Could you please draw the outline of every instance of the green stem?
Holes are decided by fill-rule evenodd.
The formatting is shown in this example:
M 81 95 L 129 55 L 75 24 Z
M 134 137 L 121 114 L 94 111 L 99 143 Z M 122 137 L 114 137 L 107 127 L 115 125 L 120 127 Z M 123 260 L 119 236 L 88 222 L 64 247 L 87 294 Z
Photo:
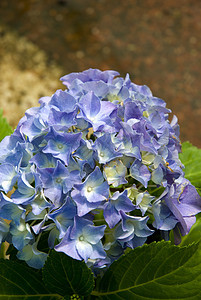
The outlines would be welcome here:
M 0 258 L 6 259 L 4 258 L 6 258 L 5 255 L 5 243 L 2 243 L 0 249 Z
M 165 188 L 161 186 L 161 187 L 154 189 L 154 190 L 149 192 L 150 196 L 151 195 L 157 191 L 158 191 L 163 188 Z

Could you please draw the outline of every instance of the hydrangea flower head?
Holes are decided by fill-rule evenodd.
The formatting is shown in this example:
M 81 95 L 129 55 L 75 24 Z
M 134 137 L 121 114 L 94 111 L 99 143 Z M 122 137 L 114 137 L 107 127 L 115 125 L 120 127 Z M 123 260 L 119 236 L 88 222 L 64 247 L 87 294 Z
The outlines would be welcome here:
M 32 267 L 41 269 L 49 253 L 40 247 L 40 240 L 47 236 L 48 246 L 77 260 L 83 260 L 97 273 L 108 266 L 122 255 L 127 248 L 134 248 L 150 241 L 154 231 L 160 231 L 163 236 L 173 230 L 178 244 L 180 235 L 186 235 L 195 221 L 195 215 L 201 211 L 201 199 L 196 190 L 184 176 L 183 168 L 178 155 L 180 151 L 179 130 L 176 117 L 170 122 L 168 118 L 170 111 L 163 100 L 153 96 L 149 88 L 132 83 L 128 75 L 122 79 L 116 71 L 102 71 L 95 69 L 90 69 L 80 73 L 72 73 L 61 78 L 67 89 L 57 91 L 50 97 L 44 97 L 39 100 L 40 107 L 28 109 L 13 134 L 0 142 L 0 215 L 1 221 L 0 232 L 1 242 L 7 241 L 16 248 L 18 259 L 24 260 Z M 4 219 L 12 221 L 7 224 Z

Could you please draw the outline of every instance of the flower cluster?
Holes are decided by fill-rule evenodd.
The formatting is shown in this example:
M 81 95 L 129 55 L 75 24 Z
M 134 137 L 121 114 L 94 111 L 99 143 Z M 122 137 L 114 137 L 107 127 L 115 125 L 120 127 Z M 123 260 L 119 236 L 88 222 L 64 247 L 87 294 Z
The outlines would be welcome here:
M 1 242 L 7 241 L 16 248 L 18 259 L 25 260 L 30 267 L 39 268 L 43 266 L 50 248 L 63 252 L 77 260 L 84 260 L 94 271 L 108 266 L 122 255 L 126 249 L 140 246 L 157 231 L 167 238 L 170 230 L 174 230 L 176 242 L 179 242 L 179 237 L 188 233 L 195 220 L 195 215 L 201 211 L 201 199 L 196 190 L 184 176 L 181 163 L 178 156 L 180 150 L 179 129 L 176 116 L 169 122 L 168 118 L 170 111 L 163 100 L 153 96 L 149 88 L 132 83 L 127 75 L 123 80 L 116 71 L 102 71 L 95 69 L 90 69 L 80 73 L 72 73 L 61 78 L 67 89 L 57 91 L 50 97 L 44 97 L 39 100 L 40 106 L 27 110 L 13 134 L 4 138 L 0 145 L 0 234 Z M 45 239 L 47 246 L 42 248 Z

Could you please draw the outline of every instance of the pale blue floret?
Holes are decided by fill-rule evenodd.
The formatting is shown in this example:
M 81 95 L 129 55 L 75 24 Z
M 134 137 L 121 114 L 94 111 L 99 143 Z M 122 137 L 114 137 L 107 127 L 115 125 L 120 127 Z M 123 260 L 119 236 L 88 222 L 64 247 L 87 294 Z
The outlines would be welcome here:
M 92 147 L 88 147 L 89 145 L 86 141 L 82 140 L 81 140 L 79 148 L 78 148 L 74 154 L 75 157 L 79 159 L 85 164 L 87 163 L 88 164 L 93 168 L 95 167 L 94 150 L 92 150 Z
M 64 130 L 62 131 L 66 131 L 72 126 L 73 126 L 77 125 L 77 121 L 76 123 L 75 119 L 77 112 L 77 111 L 72 112 L 68 113 L 56 110 L 53 108 L 52 107 L 49 117 L 49 123 L 53 126 L 55 130 L 59 131 Z
M 108 184 L 114 186 L 112 187 L 117 187 L 122 184 L 126 184 L 128 182 L 125 178 L 126 174 L 127 174 L 127 170 L 126 166 L 122 163 L 122 161 L 117 159 L 110 162 L 104 166 L 104 175 L 107 180 Z
M 77 103 L 74 97 L 66 91 L 62 91 L 61 89 L 59 90 L 57 90 L 53 96 L 52 95 L 50 102 L 49 100 L 49 105 L 50 105 L 57 108 L 59 111 L 69 113 L 74 112 L 76 108 Z
M 102 136 L 97 138 L 94 145 L 94 148 L 97 152 L 98 160 L 100 164 L 105 164 L 118 157 L 122 157 L 122 153 L 115 150 L 115 145 L 112 143 L 110 134 L 107 133 Z
M 59 133 L 57 132 L 52 128 L 50 132 L 47 134 L 45 138 L 47 142 L 47 145 L 43 148 L 42 152 L 52 154 L 54 158 L 60 159 L 67 165 L 68 165 L 69 159 L 72 152 L 73 152 L 79 147 L 81 139 L 82 134 L 80 133 Z
M 36 190 L 29 182 L 26 177 L 27 174 L 24 171 L 18 179 L 18 187 L 11 196 L 12 202 L 16 204 L 27 204 L 31 202 L 35 196 L 36 194 Z
M 154 183 L 158 184 L 162 184 L 164 175 L 164 171 L 162 166 L 161 164 L 155 169 L 154 169 L 151 175 L 151 179 Z
M 136 203 L 137 207 L 141 210 L 142 214 L 143 217 L 149 208 L 150 209 L 152 206 L 152 204 L 151 204 L 155 198 L 155 197 L 150 195 L 147 191 L 146 191 L 142 193 L 138 193 L 136 197 Z
M 45 197 L 43 190 L 39 190 L 35 196 L 33 200 L 34 201 L 31 201 L 30 205 L 32 209 L 31 212 L 32 213 L 34 218 L 36 218 L 36 216 L 38 216 L 42 213 L 43 216 L 47 209 L 52 207 L 52 204 L 48 202 L 46 198 Z M 30 219 L 30 214 L 29 217 Z
M 45 230 L 45 222 L 48 220 L 47 215 L 48 214 L 45 214 L 41 213 L 42 217 L 41 219 L 43 220 L 41 221 L 40 222 L 36 224 L 31 226 L 31 228 L 36 235 L 40 234 L 41 233 Z M 38 216 L 37 216 L 36 220 L 39 220 L 40 215 Z
M 99 167 L 96 167 L 94 171 L 86 178 L 84 182 L 80 184 L 75 184 L 74 189 L 71 194 L 74 201 L 76 202 L 78 210 L 78 216 L 82 216 L 89 212 L 90 211 L 96 208 L 100 205 L 102 201 L 106 200 L 109 196 L 109 187 L 106 181 L 105 181 L 101 171 L 100 171 Z
M 197 192 L 195 187 L 186 179 L 181 176 L 175 183 L 167 187 L 163 194 L 161 195 L 160 200 L 164 201 L 168 208 L 171 213 L 178 222 L 178 226 L 180 231 L 182 235 L 187 235 L 190 230 L 192 226 L 196 221 L 196 216 L 194 216 L 200 212 L 201 198 Z M 176 242 L 179 243 L 180 241 L 180 236 L 178 236 Z
M 9 198 L 11 197 L 9 197 L 2 192 L 0 192 L 0 209 L 5 205 L 12 203 L 12 200 Z
M 113 139 L 114 144 L 115 144 L 118 151 L 126 156 L 138 158 L 136 159 L 141 160 L 140 147 L 140 142 L 141 136 L 138 134 L 134 134 L 126 135 L 123 130 L 120 130 L 119 134 L 114 138 Z M 122 124 L 125 128 L 125 124 L 121 123 L 121 126 Z
M 89 81 L 91 82 L 86 82 L 81 85 L 83 90 L 85 93 L 89 92 L 93 92 L 96 96 L 100 98 L 104 98 L 108 93 L 109 89 L 108 84 L 102 81 Z
M 107 131 L 112 132 L 114 131 L 113 125 L 110 117 L 109 117 L 112 112 L 116 109 L 115 105 L 109 102 L 105 101 L 100 101 L 100 100 L 93 92 L 89 92 L 81 98 L 79 102 L 80 112 L 78 115 L 78 118 L 82 118 L 91 123 L 92 127 L 93 125 L 93 130 L 96 131 L 102 128 L 106 127 Z
M 69 173 L 70 171 L 70 176 L 72 176 L 74 185 L 75 184 L 79 184 L 81 181 L 86 175 L 86 169 L 85 171 L 86 165 L 88 165 L 85 161 L 81 159 L 77 159 L 76 156 L 72 155 L 71 154 L 69 161 L 68 168 Z
M 6 192 L 6 193 L 12 189 L 17 180 L 18 175 L 16 169 L 13 165 L 8 163 L 5 163 L 0 165 L 0 189 Z
M 54 203 L 56 200 L 59 201 L 62 195 L 62 194 L 66 194 L 69 190 L 70 191 L 73 185 L 72 176 L 70 176 L 70 173 L 63 163 L 58 160 L 56 168 L 47 168 L 39 169 L 38 172 L 39 172 L 41 181 L 44 189 L 44 195 L 47 197 Z
M 45 253 L 38 250 L 37 247 L 37 243 L 33 243 L 32 245 L 30 244 L 24 246 L 24 248 L 19 251 L 18 250 L 17 257 L 18 259 L 26 261 L 26 262 L 29 266 L 37 269 L 41 269 L 43 267 L 48 255 L 48 254 Z
M 23 220 L 21 220 L 20 224 L 16 226 L 16 224 L 12 221 L 10 224 L 10 232 L 12 235 L 12 242 L 13 244 L 16 249 L 21 250 L 23 249 L 25 245 L 29 244 L 32 239 L 33 241 L 33 236 L 31 232 L 31 230 L 29 224 L 25 223 L 25 221 Z
M 113 83 L 113 84 L 109 86 L 109 91 L 107 97 L 107 99 L 111 102 L 112 102 L 117 105 L 123 105 L 124 102 L 129 98 L 130 94 L 128 89 L 125 85 L 124 87 L 122 80 L 120 78 L 116 78 Z
M 51 154 L 45 154 L 41 152 L 39 152 L 30 159 L 30 163 L 34 163 L 35 164 L 37 168 L 55 168 L 57 164 L 57 159 L 52 156 Z
M 33 155 L 33 152 L 34 148 L 32 144 L 27 142 L 28 143 L 23 143 L 17 142 L 14 149 L 8 153 L 5 157 L 5 161 L 3 162 L 11 164 L 15 167 L 17 172 L 23 171 L 27 171 L 28 173 L 28 170 L 30 167 L 29 161 Z
M 12 220 L 18 227 L 20 225 L 20 221 L 21 219 L 25 219 L 25 216 L 26 210 L 22 207 L 18 205 L 18 206 L 12 203 L 9 203 L 2 206 L 0 210 L 0 217 L 8 220 Z
M 165 202 L 159 199 L 155 201 L 152 206 L 152 212 L 154 216 L 154 219 L 153 226 L 156 228 L 167 232 L 171 230 L 175 227 L 178 222 L 178 221 L 174 215 L 172 213 L 165 203 Z
M 71 227 L 69 227 L 65 235 L 60 243 L 55 248 L 56 251 L 63 252 L 75 259 L 80 260 L 84 259 L 85 263 L 89 259 L 105 258 L 106 256 L 101 240 L 104 234 L 104 231 L 106 227 L 105 225 L 101 226 L 93 226 L 93 222 L 79 217 L 74 217 L 74 225 Z
M 117 227 L 115 231 L 115 235 L 117 240 L 123 247 L 127 247 L 134 248 L 140 246 L 144 244 L 148 236 L 152 235 L 154 231 L 149 229 L 148 225 L 147 227 L 147 222 L 149 217 L 138 217 L 126 215 L 124 212 L 120 212 L 122 217 L 122 221 Z
M 26 136 L 24 137 L 28 137 L 28 140 L 31 142 L 36 138 L 42 135 L 42 136 L 46 134 L 48 131 L 49 124 L 48 123 L 48 118 L 50 110 L 50 108 L 48 105 L 44 105 L 39 108 L 33 108 L 33 112 L 31 109 L 27 111 L 25 120 L 21 125 L 20 131 L 24 133 L 22 134 Z
M 124 121 L 126 122 L 130 119 L 135 119 L 139 120 L 141 119 L 143 115 L 141 109 L 140 111 L 140 107 L 135 103 L 137 102 L 130 101 L 125 103 L 124 117 Z
M 4 163 L 5 162 L 7 157 L 10 156 L 12 156 L 15 152 L 15 148 L 18 143 L 23 143 L 25 142 L 22 136 L 17 134 L 15 132 L 10 136 L 6 136 L 0 143 L 0 163 Z
M 104 212 L 103 211 L 104 217 L 110 228 L 112 228 L 120 221 L 122 217 L 120 213 L 120 211 L 127 212 L 129 212 L 135 209 L 135 207 L 127 196 L 127 192 L 126 190 L 121 193 L 118 192 L 118 191 L 113 194 L 113 195 L 105 205 Z
M 135 179 L 143 184 L 145 188 L 147 188 L 148 182 L 151 178 L 151 174 L 146 165 L 143 165 L 140 161 L 136 159 L 132 165 L 131 166 L 130 171 L 130 175 Z
M 152 132 L 153 128 L 152 130 L 151 124 L 150 126 L 148 122 L 149 121 L 141 119 L 140 121 L 134 123 L 132 126 L 133 131 L 141 135 L 140 144 L 140 150 L 142 151 L 146 151 L 154 154 L 158 154 L 158 150 L 161 146 L 160 145 L 157 141 L 156 137 L 154 135 L 155 132 Z M 147 129 L 147 128 L 149 125 L 150 127 L 150 130 Z M 128 123 L 130 121 L 129 119 Z
M 75 205 L 70 198 L 68 196 L 64 204 L 57 210 L 48 214 L 48 218 L 54 221 L 60 233 L 59 237 L 60 239 L 63 238 L 68 227 L 73 225 L 73 220 L 76 214 L 76 212 L 77 210 Z
M 111 83 L 114 77 L 119 75 L 119 73 L 115 71 L 109 70 L 105 71 L 101 71 L 97 69 L 93 69 L 91 68 L 82 72 L 76 73 L 77 72 L 71 73 L 69 74 L 62 77 L 61 76 L 61 81 L 69 88 L 71 88 L 71 86 L 75 80 L 79 80 L 81 83 L 93 81 L 102 81 L 107 83 Z

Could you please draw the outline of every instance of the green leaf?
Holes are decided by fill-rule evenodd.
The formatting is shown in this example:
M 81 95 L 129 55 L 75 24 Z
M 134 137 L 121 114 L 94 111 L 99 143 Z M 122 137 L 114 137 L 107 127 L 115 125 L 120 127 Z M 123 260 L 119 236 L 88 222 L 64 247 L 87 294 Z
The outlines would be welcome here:
M 9 135 L 13 133 L 13 131 L 11 127 L 7 122 L 5 118 L 3 116 L 3 112 L 1 108 L 0 110 L 0 142 L 5 136 Z
M 44 300 L 59 300 L 63 298 L 62 296 L 55 293 L 51 295 L 42 282 L 42 279 L 39 273 L 35 272 L 32 268 L 27 267 L 19 263 L 8 260 L 0 259 L 0 299 L 7 300 L 11 299 L 22 300 L 37 300 L 35 299 Z
M 184 164 L 185 168 L 184 170 L 185 174 L 185 178 L 186 178 L 197 188 L 199 193 L 201 192 L 201 149 L 199 149 L 188 142 L 186 142 L 182 144 L 182 153 L 179 154 L 180 159 L 183 164 Z
M 114 262 L 108 270 L 107 270 L 99 284 L 98 290 L 92 292 L 92 296 L 91 299 L 104 300 L 130 300 L 134 299 L 141 300 L 152 299 L 156 300 L 163 299 L 187 299 L 196 300 L 201 299 L 201 250 L 199 244 L 194 244 L 187 247 L 179 247 L 172 245 L 168 242 L 161 241 L 163 242 L 153 243 L 139 247 L 131 251 L 126 255 L 121 257 L 118 261 Z
M 43 278 L 46 285 L 51 292 L 57 293 L 64 296 L 67 295 L 71 295 L 76 294 L 80 296 L 85 296 L 91 293 L 93 289 L 94 285 L 94 280 L 93 275 L 90 269 L 86 265 L 83 261 L 79 261 L 72 258 L 61 252 L 52 251 L 47 259 L 47 260 L 43 269 Z

